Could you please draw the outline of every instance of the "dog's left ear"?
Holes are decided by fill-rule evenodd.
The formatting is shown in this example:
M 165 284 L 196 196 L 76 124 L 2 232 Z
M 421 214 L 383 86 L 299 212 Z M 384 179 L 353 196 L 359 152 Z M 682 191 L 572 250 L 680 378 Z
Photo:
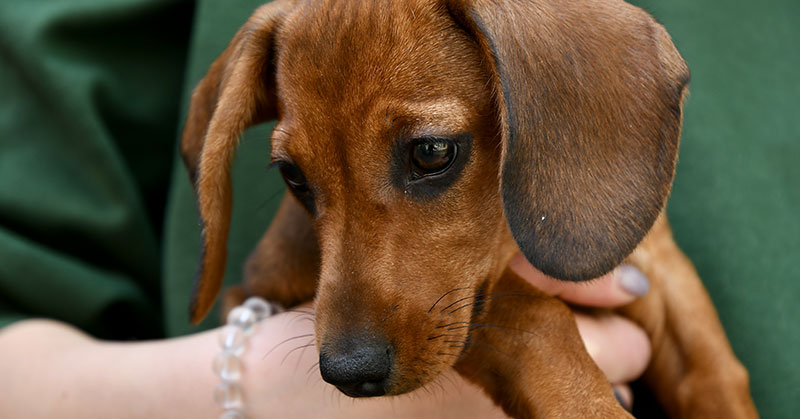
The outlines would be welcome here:
M 688 69 L 663 27 L 642 10 L 619 0 L 535 1 L 497 0 L 445 0 L 452 17 L 475 38 L 490 64 L 501 120 L 503 143 L 501 186 L 505 214 L 512 234 L 528 260 L 544 273 L 559 279 L 577 281 L 598 277 L 617 266 L 645 236 L 663 207 L 671 186 L 677 155 L 682 117 L 682 103 L 689 77 Z
M 181 144 L 181 152 L 196 191 L 203 228 L 203 247 L 192 294 L 190 314 L 193 323 L 199 323 L 212 307 L 223 281 L 227 251 L 226 244 L 230 221 L 232 200 L 230 176 L 230 167 L 239 137 L 247 127 L 275 118 L 277 114 L 272 63 L 273 36 L 278 23 L 293 2 L 279 0 L 260 7 L 237 33 L 227 48 L 215 61 L 193 92 Z

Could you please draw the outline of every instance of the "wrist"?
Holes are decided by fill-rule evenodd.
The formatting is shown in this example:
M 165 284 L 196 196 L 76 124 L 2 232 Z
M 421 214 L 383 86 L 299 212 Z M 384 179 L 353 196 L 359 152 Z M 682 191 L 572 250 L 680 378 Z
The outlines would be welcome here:
M 258 335 L 259 330 L 270 316 L 276 311 L 274 307 L 264 300 L 258 297 L 250 297 L 243 304 L 232 309 L 228 315 L 226 324 L 217 331 L 218 341 L 220 350 L 212 360 L 212 369 L 219 380 L 213 391 L 213 398 L 215 402 L 222 410 L 219 419 L 242 419 L 246 417 L 247 401 L 262 397 L 263 391 L 254 391 L 259 387 L 263 386 L 264 379 L 270 375 L 270 370 L 263 374 L 254 374 L 259 368 L 259 363 L 253 356 L 254 335 Z M 256 417 L 250 408 L 247 417 Z

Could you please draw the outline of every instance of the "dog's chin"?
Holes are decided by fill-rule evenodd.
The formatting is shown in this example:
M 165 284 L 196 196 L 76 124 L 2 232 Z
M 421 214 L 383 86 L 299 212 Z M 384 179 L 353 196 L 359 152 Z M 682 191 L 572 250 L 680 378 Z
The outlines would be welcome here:
M 410 393 L 416 391 L 432 384 L 440 380 L 445 373 L 453 368 L 455 362 L 455 358 L 452 362 L 444 363 L 437 359 L 436 361 L 438 365 L 427 368 L 415 374 L 408 372 L 400 375 L 408 378 L 404 380 L 391 381 L 385 388 L 385 396 L 397 396 Z
M 397 385 L 377 383 L 364 383 L 357 389 L 344 386 L 336 386 L 337 389 L 347 396 L 354 398 L 365 398 L 387 396 L 395 396 L 408 393 L 424 386 L 422 385 Z
M 334 386 L 342 393 L 347 396 L 354 398 L 365 398 L 387 396 L 397 396 L 413 392 L 437 380 L 446 371 L 453 366 L 449 364 L 441 364 L 436 368 L 420 369 L 411 371 L 400 366 L 394 365 L 392 377 L 386 380 L 361 382 L 350 384 L 340 384 L 328 383 Z M 398 368 L 404 372 L 398 373 Z M 420 368 L 419 364 L 414 367 Z
M 347 396 L 354 398 L 364 398 L 388 396 L 398 396 L 416 391 L 435 381 L 441 376 L 444 371 L 428 372 L 410 380 L 403 382 L 373 383 L 361 383 L 358 388 L 353 388 L 346 386 L 334 386 L 341 392 Z M 423 380 L 422 376 L 426 377 Z
M 339 391 L 348 396 L 354 398 L 380 397 L 386 395 L 393 395 L 387 393 L 385 384 L 377 383 L 363 383 L 358 390 L 345 386 L 336 386 Z

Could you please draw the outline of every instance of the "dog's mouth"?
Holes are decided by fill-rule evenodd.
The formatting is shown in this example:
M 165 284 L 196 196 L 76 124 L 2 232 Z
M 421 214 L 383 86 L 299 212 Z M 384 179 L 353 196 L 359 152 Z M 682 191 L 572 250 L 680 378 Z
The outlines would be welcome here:
M 356 398 L 404 394 L 421 388 L 437 379 L 441 374 L 454 366 L 471 346 L 480 347 L 480 342 L 475 342 L 474 330 L 483 326 L 480 320 L 492 297 L 488 292 L 488 281 L 484 281 L 477 288 L 467 287 L 450 290 L 435 301 L 428 310 L 414 314 L 395 312 L 394 307 L 386 318 L 370 327 L 346 328 L 350 332 L 341 332 L 324 340 L 320 349 L 320 372 L 324 381 L 335 386 L 345 395 Z
M 431 314 L 437 314 L 441 317 L 434 329 L 438 332 L 427 340 L 433 340 L 441 337 L 446 338 L 453 338 L 454 333 L 466 331 L 464 341 L 457 342 L 452 339 L 446 339 L 446 342 L 451 343 L 450 347 L 458 349 L 458 358 L 474 342 L 473 337 L 473 331 L 477 328 L 482 326 L 479 320 L 485 310 L 487 302 L 493 298 L 488 292 L 488 280 L 486 280 L 469 296 L 458 295 L 448 302 L 437 308 L 438 313 L 428 313 Z M 458 315 L 458 313 L 470 309 L 469 321 L 456 321 L 452 317 Z
M 377 381 L 375 382 L 366 382 L 362 383 L 357 386 L 336 386 L 340 391 L 346 395 L 354 398 L 365 397 L 376 397 L 386 395 L 386 385 L 381 381 Z
M 485 280 L 478 288 L 472 307 L 470 317 L 470 327 L 468 327 L 467 336 L 467 341 L 472 342 L 474 328 L 479 324 L 478 320 L 480 316 L 485 310 L 487 301 L 492 297 L 488 293 L 488 280 Z

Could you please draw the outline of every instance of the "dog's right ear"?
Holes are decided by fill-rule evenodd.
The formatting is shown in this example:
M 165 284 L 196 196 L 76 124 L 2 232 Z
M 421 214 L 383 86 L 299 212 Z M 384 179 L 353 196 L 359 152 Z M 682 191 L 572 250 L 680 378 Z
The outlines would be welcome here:
M 275 96 L 273 62 L 273 38 L 279 23 L 294 2 L 278 0 L 260 7 L 237 33 L 226 49 L 214 62 L 193 93 L 181 143 L 182 156 L 196 191 L 203 230 L 203 247 L 192 293 L 190 312 L 192 322 L 196 324 L 204 318 L 212 307 L 223 281 L 226 256 L 226 244 L 230 221 L 232 201 L 230 179 L 230 167 L 239 137 L 247 127 L 277 118 L 277 104 Z

